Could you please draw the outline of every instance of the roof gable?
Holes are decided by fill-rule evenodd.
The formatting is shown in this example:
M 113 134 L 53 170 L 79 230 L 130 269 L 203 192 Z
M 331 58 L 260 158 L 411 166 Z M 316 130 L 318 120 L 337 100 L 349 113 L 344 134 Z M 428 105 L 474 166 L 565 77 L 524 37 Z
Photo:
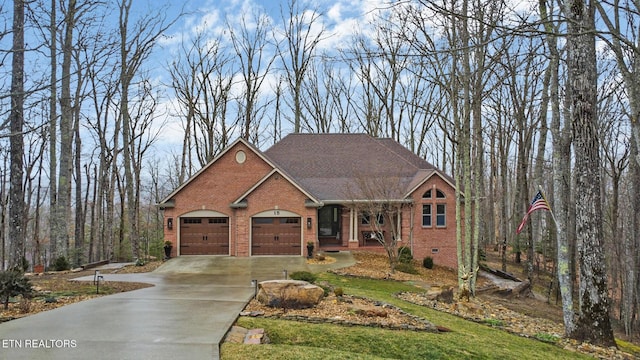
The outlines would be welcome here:
M 199 170 L 183 183 L 181 184 L 161 201 L 158 206 L 166 205 L 168 207 L 172 207 L 172 200 L 180 191 L 186 187 L 207 170 L 220 159 L 224 157 L 228 153 L 238 146 L 238 144 L 242 144 L 260 158 L 273 168 L 275 168 L 274 164 L 269 159 L 265 157 L 263 153 L 246 140 L 242 138 L 239 138 L 227 147 L 213 159 Z

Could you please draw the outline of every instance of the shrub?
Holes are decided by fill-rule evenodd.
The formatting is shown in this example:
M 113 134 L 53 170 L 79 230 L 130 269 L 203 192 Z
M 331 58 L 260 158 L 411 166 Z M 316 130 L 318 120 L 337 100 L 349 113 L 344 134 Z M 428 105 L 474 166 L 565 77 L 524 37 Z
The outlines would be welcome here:
M 32 293 L 32 289 L 29 280 L 25 277 L 23 273 L 9 270 L 9 271 L 0 271 L 0 298 L 4 304 L 4 310 L 8 309 L 8 305 L 10 297 L 21 295 L 24 297 L 29 297 Z
M 18 305 L 18 307 L 21 313 L 23 314 L 27 314 L 31 311 L 32 307 L 31 301 L 28 297 L 24 297 L 23 295 L 23 297 Z
M 67 257 L 61 256 L 57 258 L 56 258 L 53 264 L 53 267 L 55 271 L 60 271 L 69 270 L 70 268 L 70 264 L 66 258 Z
M 410 248 L 405 246 L 401 246 L 403 247 L 398 248 L 398 261 L 401 263 L 410 263 L 413 259 L 412 253 Z
M 423 264 L 424 268 L 431 269 L 433 269 L 434 264 L 433 259 L 434 258 L 429 257 L 425 257 L 423 260 Z
M 396 264 L 395 269 L 396 270 L 404 273 L 413 274 L 419 274 L 413 265 L 414 264 L 408 263 L 401 263 L 403 262 Z
M 298 271 L 290 274 L 290 278 L 294 280 L 299 280 L 306 281 L 310 283 L 311 283 L 315 282 L 317 278 L 316 275 L 310 272 L 306 271 Z

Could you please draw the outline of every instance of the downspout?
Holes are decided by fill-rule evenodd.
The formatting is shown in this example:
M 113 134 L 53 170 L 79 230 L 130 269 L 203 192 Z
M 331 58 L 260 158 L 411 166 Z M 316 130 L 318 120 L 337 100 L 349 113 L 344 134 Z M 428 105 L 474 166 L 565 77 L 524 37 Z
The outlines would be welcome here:
M 414 255 L 414 244 L 413 240 L 414 226 L 414 207 L 412 202 L 410 205 L 409 203 L 410 210 L 409 231 L 409 242 L 412 255 L 413 253 Z

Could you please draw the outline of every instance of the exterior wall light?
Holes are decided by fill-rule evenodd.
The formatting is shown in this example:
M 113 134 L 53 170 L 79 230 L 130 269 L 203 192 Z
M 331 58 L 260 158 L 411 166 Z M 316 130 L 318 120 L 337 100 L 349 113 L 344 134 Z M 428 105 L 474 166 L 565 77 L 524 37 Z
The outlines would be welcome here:
M 173 228 L 173 218 L 168 218 L 167 221 L 167 228 L 170 230 L 174 229 Z
M 312 219 L 313 218 L 309 217 L 307 219 L 307 228 L 310 229 L 312 228 Z

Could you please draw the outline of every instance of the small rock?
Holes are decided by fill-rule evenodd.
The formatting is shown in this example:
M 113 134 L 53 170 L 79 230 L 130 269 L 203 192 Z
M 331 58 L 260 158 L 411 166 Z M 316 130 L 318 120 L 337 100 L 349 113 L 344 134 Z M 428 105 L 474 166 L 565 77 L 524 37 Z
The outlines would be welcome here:
M 387 317 L 389 313 L 385 310 L 377 307 L 352 307 L 351 310 L 352 311 L 359 315 L 367 317 Z
M 232 326 L 232 327 L 227 334 L 228 335 L 224 338 L 226 342 L 237 343 L 243 343 L 248 332 L 248 330 L 242 327 L 238 326 Z

